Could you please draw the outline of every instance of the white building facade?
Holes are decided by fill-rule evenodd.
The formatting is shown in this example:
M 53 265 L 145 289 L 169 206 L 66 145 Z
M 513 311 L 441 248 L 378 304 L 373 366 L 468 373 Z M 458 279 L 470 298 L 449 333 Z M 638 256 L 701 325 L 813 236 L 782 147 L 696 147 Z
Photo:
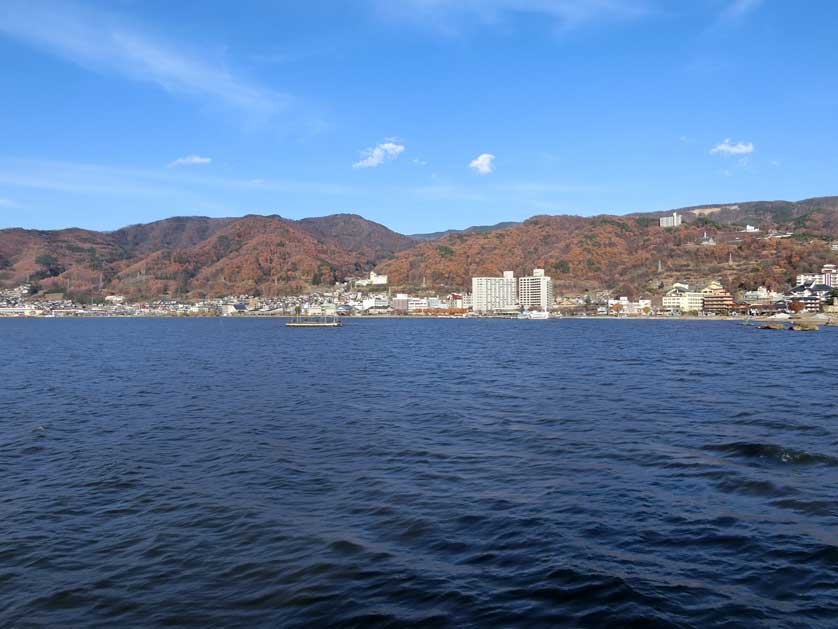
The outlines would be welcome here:
M 360 308 L 364 311 L 375 309 L 380 309 L 389 307 L 390 305 L 389 299 L 386 297 L 371 297 L 363 300 Z
M 652 311 L 652 305 L 651 300 L 645 299 L 640 299 L 635 302 L 631 302 L 626 296 L 622 296 L 617 299 L 609 299 L 607 302 L 609 314 L 618 314 L 635 316 L 642 315 L 649 315 Z
M 552 279 L 544 274 L 544 269 L 534 269 L 532 276 L 521 277 L 518 281 L 518 297 L 520 305 L 526 310 L 534 309 L 548 312 L 553 302 L 553 292 Z
M 672 216 L 665 216 L 659 218 L 659 226 L 664 228 L 669 227 L 676 227 L 682 225 L 682 216 L 677 213 L 678 212 L 673 212 Z
M 381 275 L 377 274 L 373 271 L 371 271 L 368 279 L 359 279 L 355 281 L 355 285 L 360 287 L 369 286 L 384 286 L 388 284 L 388 275 Z
M 838 270 L 834 264 L 828 264 L 823 266 L 820 274 L 799 274 L 796 279 L 796 285 L 822 284 L 831 287 L 838 286 Z
M 472 307 L 475 312 L 489 312 L 514 308 L 517 303 L 517 284 L 513 271 L 505 271 L 502 277 L 472 277 Z
M 676 283 L 662 298 L 662 307 L 665 311 L 682 313 L 691 312 L 701 312 L 703 309 L 703 294 L 699 292 L 690 291 L 687 284 Z

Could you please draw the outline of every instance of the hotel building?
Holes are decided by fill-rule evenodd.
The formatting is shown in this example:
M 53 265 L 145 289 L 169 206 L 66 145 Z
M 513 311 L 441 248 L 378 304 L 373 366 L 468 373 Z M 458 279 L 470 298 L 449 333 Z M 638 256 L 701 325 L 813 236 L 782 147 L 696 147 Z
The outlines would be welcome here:
M 526 310 L 535 309 L 545 311 L 549 310 L 553 302 L 553 292 L 552 279 L 544 275 L 544 269 L 534 269 L 532 276 L 521 277 L 518 281 L 518 297 L 520 305 Z
M 472 277 L 472 307 L 475 312 L 490 312 L 515 308 L 517 303 L 517 284 L 513 271 L 505 271 L 502 277 Z

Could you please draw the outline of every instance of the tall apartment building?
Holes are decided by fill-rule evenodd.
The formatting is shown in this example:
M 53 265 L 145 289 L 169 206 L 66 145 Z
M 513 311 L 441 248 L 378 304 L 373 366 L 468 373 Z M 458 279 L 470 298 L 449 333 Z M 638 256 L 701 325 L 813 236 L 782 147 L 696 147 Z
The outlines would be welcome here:
M 673 212 L 672 216 L 665 216 L 659 218 L 659 227 L 676 227 L 682 224 L 682 216 L 677 213 L 678 212 Z
M 519 302 L 524 310 L 535 309 L 544 311 L 548 311 L 553 302 L 553 292 L 552 279 L 544 274 L 544 269 L 534 269 L 532 276 L 521 277 L 518 281 L 518 296 Z
M 505 271 L 502 277 L 472 277 L 472 307 L 475 312 L 489 312 L 514 308 L 517 303 L 517 285 L 513 271 Z

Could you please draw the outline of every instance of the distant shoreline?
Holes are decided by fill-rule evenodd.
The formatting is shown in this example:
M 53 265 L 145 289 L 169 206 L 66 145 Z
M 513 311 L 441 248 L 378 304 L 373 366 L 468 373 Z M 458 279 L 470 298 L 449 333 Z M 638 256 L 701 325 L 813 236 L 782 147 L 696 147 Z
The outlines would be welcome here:
M 252 314 L 244 313 L 228 316 L 201 314 L 179 315 L 173 314 L 110 315 L 90 313 L 92 314 L 48 316 L 0 316 L 0 321 L 8 320 L 99 319 L 222 319 L 226 320 L 245 319 L 293 319 L 294 315 Z M 675 322 L 695 321 L 704 322 L 740 322 L 749 321 L 755 323 L 808 321 L 808 318 L 775 319 L 768 317 L 727 317 L 723 316 L 709 317 L 692 316 L 686 317 L 622 317 L 602 315 L 604 316 L 566 316 L 550 318 L 546 321 L 642 321 Z M 370 315 L 368 316 L 358 316 L 338 317 L 343 321 L 347 322 L 369 320 L 403 320 L 407 321 L 434 320 L 468 320 L 472 321 L 491 320 L 528 321 L 512 317 L 492 316 L 470 317 L 439 316 Z M 822 325 L 838 325 L 838 317 L 831 315 L 829 321 L 817 321 Z

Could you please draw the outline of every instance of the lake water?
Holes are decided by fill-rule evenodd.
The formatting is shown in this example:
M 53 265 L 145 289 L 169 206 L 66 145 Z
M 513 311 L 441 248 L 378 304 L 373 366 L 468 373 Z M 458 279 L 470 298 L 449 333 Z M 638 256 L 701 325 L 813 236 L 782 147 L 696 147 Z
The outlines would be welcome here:
M 628 321 L 352 320 L 342 329 L 295 330 L 269 319 L 0 320 L 0 626 L 563 626 L 835 626 L 838 621 L 838 327 L 811 333 L 761 331 L 728 322 Z

